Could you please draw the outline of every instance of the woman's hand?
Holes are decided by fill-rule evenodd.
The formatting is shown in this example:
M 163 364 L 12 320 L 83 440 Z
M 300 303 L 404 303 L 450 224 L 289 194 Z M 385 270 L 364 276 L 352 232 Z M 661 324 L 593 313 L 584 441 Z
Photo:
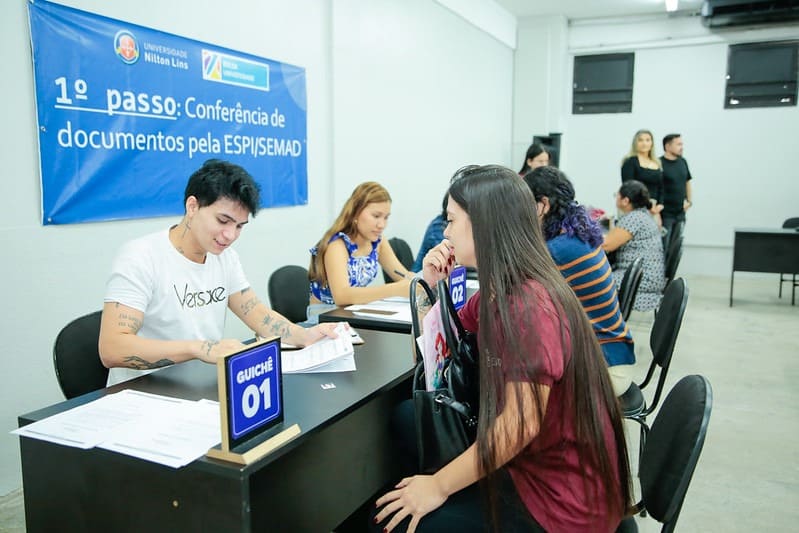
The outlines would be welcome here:
M 376 523 L 381 523 L 391 515 L 391 520 L 386 524 L 384 531 L 391 531 L 404 519 L 410 514 L 411 518 L 407 533 L 413 533 L 422 517 L 440 507 L 446 500 L 448 496 L 444 491 L 434 476 L 426 476 L 419 475 L 402 479 L 396 486 L 396 490 L 391 491 L 377 500 L 376 507 L 384 506 L 375 518 Z
M 436 285 L 438 281 L 447 277 L 452 269 L 455 265 L 455 257 L 452 251 L 451 243 L 446 238 L 437 245 L 430 249 L 423 259 L 422 275 L 425 281 L 432 287 Z

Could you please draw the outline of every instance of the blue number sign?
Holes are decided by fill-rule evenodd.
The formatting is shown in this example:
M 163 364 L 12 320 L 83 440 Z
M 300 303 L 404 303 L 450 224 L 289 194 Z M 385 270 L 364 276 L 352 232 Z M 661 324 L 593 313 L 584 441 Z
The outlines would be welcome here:
M 456 310 L 459 310 L 466 302 L 466 268 L 462 266 L 458 266 L 450 273 L 449 280 L 449 288 L 452 301 Z
M 227 361 L 228 424 L 230 429 L 231 446 L 242 440 L 254 430 L 283 421 L 283 415 L 279 342 L 277 340 L 248 349 L 238 355 L 230 357 Z

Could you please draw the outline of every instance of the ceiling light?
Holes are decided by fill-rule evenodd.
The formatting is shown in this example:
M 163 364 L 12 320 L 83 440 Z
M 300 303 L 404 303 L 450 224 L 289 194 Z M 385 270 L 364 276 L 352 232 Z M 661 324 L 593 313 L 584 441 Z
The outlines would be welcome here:
M 677 10 L 678 8 L 678 0 L 665 0 L 666 11 L 669 12 L 673 12 Z

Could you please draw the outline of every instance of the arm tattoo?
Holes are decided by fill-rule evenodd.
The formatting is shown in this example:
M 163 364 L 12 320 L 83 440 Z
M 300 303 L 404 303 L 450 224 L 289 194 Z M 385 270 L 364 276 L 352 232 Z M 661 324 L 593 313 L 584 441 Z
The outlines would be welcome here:
M 129 315 L 125 313 L 120 313 L 118 325 L 121 327 L 128 328 L 132 334 L 136 334 L 142 326 L 142 320 L 134 316 Z
M 416 303 L 417 311 L 420 315 L 424 315 L 431 309 L 432 305 L 429 298 L 425 292 L 422 292 L 416 296 Z
M 140 370 L 156 369 L 174 364 L 174 361 L 167 359 L 163 359 L 153 362 L 147 361 L 137 356 L 129 356 L 124 359 L 125 365 L 129 368 Z
M 203 344 L 201 349 L 205 350 L 206 357 L 210 357 L 210 353 L 214 346 L 218 345 L 219 341 L 204 340 Z
M 284 320 L 275 320 L 271 314 L 267 314 L 264 318 L 262 322 L 263 325 L 268 327 L 267 331 L 267 335 L 261 335 L 265 337 L 276 336 L 285 339 L 291 335 L 291 323 Z
M 242 312 L 245 316 L 253 309 L 261 303 L 257 297 L 253 296 L 253 297 L 243 303 L 240 307 Z M 246 290 L 241 293 L 246 291 Z

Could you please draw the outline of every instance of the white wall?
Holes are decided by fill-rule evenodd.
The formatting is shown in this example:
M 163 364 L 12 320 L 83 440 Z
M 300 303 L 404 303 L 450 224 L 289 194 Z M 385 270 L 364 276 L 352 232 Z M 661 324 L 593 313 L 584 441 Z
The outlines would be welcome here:
M 374 0 L 366 2 L 333 2 L 334 88 L 334 148 L 335 204 L 338 211 L 358 183 L 372 179 L 386 185 L 393 200 L 391 220 L 386 231 L 388 235 L 401 237 L 408 241 L 415 255 L 427 224 L 440 211 L 441 199 L 455 170 L 469 163 L 507 163 L 510 156 L 513 60 L 512 50 L 440 5 L 423 0 Z
M 371 177 L 384 183 L 394 195 L 394 215 L 388 232 L 405 238 L 416 248 L 425 226 L 437 211 L 450 174 L 460 165 L 470 162 L 505 162 L 509 156 L 511 119 L 512 50 L 431 0 L 396 1 L 332 0 L 235 0 L 106 2 L 102 0 L 70 0 L 62 4 L 307 68 L 309 205 L 261 211 L 236 244 L 251 283 L 265 300 L 267 275 L 282 264 L 308 262 L 307 249 L 319 238 L 355 184 Z M 0 247 L 3 251 L 0 277 L 4 284 L 5 309 L 0 332 L 3 340 L 0 415 L 0 495 L 20 486 L 18 440 L 7 432 L 16 427 L 18 415 L 62 400 L 52 368 L 51 345 L 60 328 L 74 317 L 101 308 L 105 280 L 115 251 L 121 242 L 176 222 L 171 218 L 43 227 L 40 223 L 40 197 L 33 89 L 26 2 L 17 0 L 6 6 L 0 27 L 0 46 L 4 51 L 6 78 L 0 89 L 0 100 L 6 103 L 4 127 L 0 132 L 0 156 L 4 162 L 5 209 L 0 221 Z M 233 316 L 227 334 L 243 338 L 246 332 Z
M 785 39 L 796 27 L 713 33 L 702 26 L 698 18 L 669 19 L 664 16 L 610 21 L 579 21 L 570 25 L 568 33 L 567 84 L 554 77 L 543 82 L 562 89 L 567 98 L 563 118 L 563 146 L 561 167 L 574 180 L 580 202 L 610 209 L 614 206 L 612 195 L 620 183 L 620 161 L 629 149 L 634 132 L 642 127 L 653 130 L 658 148 L 663 135 L 673 132 L 682 133 L 685 144 L 685 156 L 693 173 L 694 207 L 689 213 L 686 229 L 686 250 L 680 268 L 681 272 L 727 275 L 730 269 L 733 228 L 749 226 L 779 227 L 785 218 L 795 215 L 799 186 L 793 162 L 788 160 L 799 132 L 799 111 L 798 107 L 727 110 L 723 108 L 728 43 Z M 571 83 L 574 54 L 614 52 L 635 51 L 635 79 L 632 114 L 571 115 Z M 519 35 L 519 55 L 523 50 L 524 37 Z M 530 26 L 524 21 L 519 21 L 520 32 Z M 517 62 L 517 79 L 521 76 Z

